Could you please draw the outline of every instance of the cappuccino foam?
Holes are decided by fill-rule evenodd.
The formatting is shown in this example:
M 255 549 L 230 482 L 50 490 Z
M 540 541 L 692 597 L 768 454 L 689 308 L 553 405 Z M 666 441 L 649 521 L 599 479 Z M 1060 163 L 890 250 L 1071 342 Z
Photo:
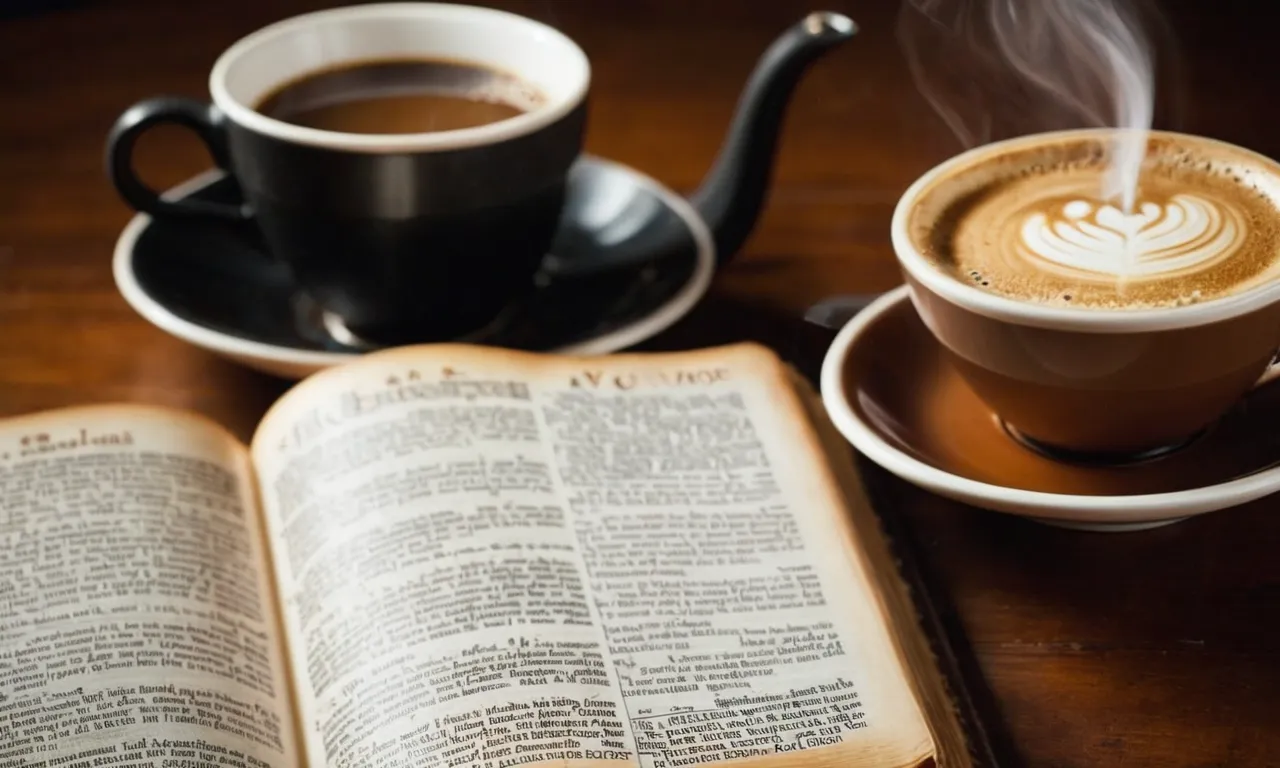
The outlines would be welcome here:
M 1006 153 L 981 156 L 972 164 L 952 171 L 923 192 L 911 212 L 907 227 L 914 246 L 942 272 L 985 291 L 1023 301 L 1098 309 L 1156 308 L 1206 301 L 1244 291 L 1280 275 L 1280 179 L 1270 162 L 1222 144 L 1153 134 L 1149 144 L 1132 210 L 1101 196 L 1108 167 L 1108 147 L 1103 138 L 1060 139 Z

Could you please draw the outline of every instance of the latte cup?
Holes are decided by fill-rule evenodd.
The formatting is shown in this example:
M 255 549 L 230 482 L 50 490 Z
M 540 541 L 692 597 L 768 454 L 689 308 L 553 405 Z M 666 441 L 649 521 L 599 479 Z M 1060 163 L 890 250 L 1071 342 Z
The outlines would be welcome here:
M 914 241 L 909 223 L 927 191 L 942 182 L 975 173 L 987 164 L 1040 145 L 1058 142 L 1109 142 L 1114 133 L 1104 130 L 1077 130 L 1034 135 L 986 145 L 958 155 L 927 172 L 903 194 L 892 219 L 892 243 L 917 312 L 967 382 L 1015 437 L 1057 457 L 1107 462 L 1146 459 L 1183 445 L 1204 431 L 1254 387 L 1271 380 L 1277 371 L 1270 367 L 1280 346 L 1280 277 L 1267 277 L 1223 297 L 1163 307 L 1129 308 L 1074 307 L 995 294 L 945 271 L 923 254 Z M 1280 165 L 1256 153 L 1207 138 L 1154 131 L 1151 139 L 1175 142 L 1191 151 L 1241 164 L 1241 176 L 1280 207 Z
M 584 52 L 564 34 L 530 19 L 497 10 L 449 4 L 397 3 L 356 6 L 307 14 L 270 25 L 236 42 L 218 58 L 208 79 L 212 103 L 173 97 L 147 99 L 125 111 L 109 134 L 107 172 L 124 201 L 152 217 L 215 218 L 256 224 L 271 252 L 289 264 L 302 289 L 357 337 L 384 344 L 445 338 L 481 327 L 534 285 L 534 276 L 555 234 L 564 201 L 567 176 L 582 147 L 590 69 Z M 307 75 L 363 62 L 391 59 L 427 59 L 463 62 L 514 75 L 543 96 L 539 106 L 508 119 L 463 129 L 407 134 L 354 134 L 299 126 L 265 115 L 256 108 L 268 94 Z M 204 140 L 215 163 L 235 178 L 245 200 L 241 206 L 164 198 L 141 182 L 133 167 L 133 149 L 139 135 L 160 122 L 190 127 Z

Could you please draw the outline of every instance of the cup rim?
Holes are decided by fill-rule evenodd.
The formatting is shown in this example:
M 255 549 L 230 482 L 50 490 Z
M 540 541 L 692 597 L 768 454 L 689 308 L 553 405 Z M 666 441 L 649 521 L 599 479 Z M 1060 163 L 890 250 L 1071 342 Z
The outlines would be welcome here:
M 518 14 L 486 7 L 434 2 L 392 2 L 342 7 L 301 14 L 267 25 L 239 39 L 219 55 L 209 75 L 208 87 L 214 103 L 230 120 L 247 129 L 285 142 L 339 150 L 376 153 L 440 151 L 488 145 L 524 136 L 553 124 L 573 111 L 586 98 L 592 75 L 588 58 L 579 45 L 562 32 L 546 24 Z M 226 85 L 226 76 L 233 64 L 247 52 L 297 30 L 322 22 L 332 23 L 352 19 L 389 18 L 461 18 L 466 17 L 520 26 L 564 48 L 575 62 L 577 79 L 566 96 L 515 117 L 471 128 L 408 134 L 355 134 L 299 126 L 264 115 L 232 96 Z
M 1168 330 L 1210 324 L 1253 312 L 1280 300 L 1280 278 L 1275 278 L 1239 293 L 1194 304 L 1164 308 L 1132 309 L 1088 309 L 1077 307 L 1057 307 L 1020 301 L 986 292 L 945 275 L 935 267 L 916 249 L 909 236 L 907 223 L 910 211 L 922 193 L 940 177 L 986 157 L 1057 139 L 1083 139 L 1120 134 L 1126 129 L 1108 128 L 1084 128 L 1035 133 L 981 145 L 951 157 L 927 171 L 908 187 L 895 206 L 891 222 L 891 242 L 899 264 L 919 284 L 944 300 L 989 318 L 1037 328 L 1102 333 L 1120 333 Z M 1220 140 L 1193 134 L 1151 129 L 1144 134 L 1175 140 L 1186 140 L 1246 155 L 1271 171 L 1280 181 L 1280 164 L 1260 153 Z

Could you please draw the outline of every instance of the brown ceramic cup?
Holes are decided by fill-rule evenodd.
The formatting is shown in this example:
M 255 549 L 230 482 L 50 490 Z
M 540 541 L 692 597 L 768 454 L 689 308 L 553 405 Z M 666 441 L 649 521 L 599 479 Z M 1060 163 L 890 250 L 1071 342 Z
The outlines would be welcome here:
M 1272 378 L 1278 370 L 1270 367 L 1280 343 L 1280 277 L 1223 298 L 1160 309 L 1095 309 L 1062 307 L 1006 298 L 964 283 L 941 271 L 914 248 L 906 225 L 922 194 L 944 179 L 975 170 L 993 157 L 1025 150 L 1039 143 L 1070 141 L 1106 142 L 1113 133 L 1105 130 L 1081 130 L 1034 135 L 983 146 L 957 156 L 928 171 L 905 192 L 893 214 L 892 241 L 916 310 L 969 384 L 1015 436 L 1053 453 L 1097 459 L 1130 459 L 1156 455 L 1194 439 L 1254 387 Z M 1250 151 L 1202 137 L 1164 133 L 1152 134 L 1239 161 L 1259 189 L 1280 199 L 1280 164 Z

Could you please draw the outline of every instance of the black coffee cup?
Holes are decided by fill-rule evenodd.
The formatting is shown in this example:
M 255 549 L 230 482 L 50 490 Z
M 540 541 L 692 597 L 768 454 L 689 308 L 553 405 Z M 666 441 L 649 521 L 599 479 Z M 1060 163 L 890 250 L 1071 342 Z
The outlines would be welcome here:
M 481 327 L 533 286 L 538 267 L 555 234 L 564 200 L 567 174 L 582 146 L 590 68 L 582 49 L 560 32 L 532 20 L 498 10 L 446 4 L 404 3 L 357 6 L 308 14 L 273 24 L 238 41 L 217 59 L 209 79 L 212 105 L 173 96 L 143 100 L 121 115 L 110 134 L 107 153 L 109 175 L 123 199 L 138 210 L 156 217 L 207 217 L 254 222 L 273 253 L 289 263 L 301 287 L 358 338 L 388 344 L 445 338 Z M 538 107 L 511 118 L 470 128 L 411 134 L 356 134 L 303 127 L 267 116 L 255 109 L 269 93 L 308 74 L 361 62 L 396 58 L 436 59 L 474 64 L 513 75 L 542 94 Z M 216 164 L 235 178 L 246 202 L 238 207 L 163 198 L 138 179 L 131 160 L 138 135 L 158 123 L 177 123 L 193 129 L 205 141 Z

